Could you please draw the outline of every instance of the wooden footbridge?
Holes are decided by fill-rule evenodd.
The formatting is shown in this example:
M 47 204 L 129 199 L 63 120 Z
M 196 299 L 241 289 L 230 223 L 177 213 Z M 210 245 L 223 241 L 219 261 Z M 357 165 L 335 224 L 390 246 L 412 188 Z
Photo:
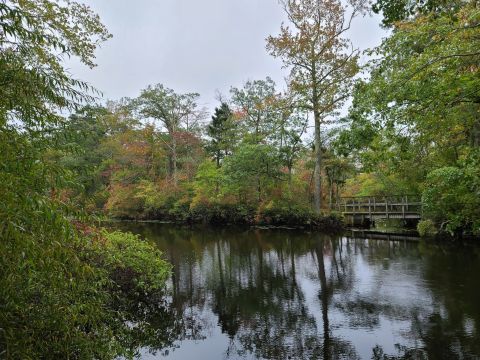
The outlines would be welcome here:
M 373 222 L 379 219 L 401 219 L 405 221 L 410 220 L 419 220 L 422 216 L 422 206 L 419 196 L 399 195 L 397 196 L 375 197 L 342 197 L 336 204 L 336 210 L 342 213 L 346 217 L 350 217 L 353 223 L 364 222 L 366 220 Z

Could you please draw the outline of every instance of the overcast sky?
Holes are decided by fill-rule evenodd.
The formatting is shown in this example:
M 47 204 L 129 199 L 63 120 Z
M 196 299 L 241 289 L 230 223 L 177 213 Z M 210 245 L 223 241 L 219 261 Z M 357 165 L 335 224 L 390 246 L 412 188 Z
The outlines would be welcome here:
M 286 70 L 282 69 L 280 60 L 272 58 L 265 50 L 265 38 L 271 34 L 277 34 L 284 16 L 278 0 L 83 0 L 98 14 L 114 37 L 97 50 L 97 67 L 92 70 L 75 62 L 68 63 L 71 74 L 88 82 L 104 93 L 104 99 L 115 100 L 125 96 L 134 97 L 149 84 L 161 83 L 178 92 L 197 92 L 201 94 L 201 104 L 212 110 L 217 104 L 215 96 L 217 91 L 227 95 L 231 86 L 241 87 L 246 80 L 264 79 L 267 75 L 276 81 L 279 88 L 283 88 Z M 379 44 L 385 33 L 379 26 L 379 18 L 366 16 L 356 19 L 350 35 L 356 47 L 363 49 Z

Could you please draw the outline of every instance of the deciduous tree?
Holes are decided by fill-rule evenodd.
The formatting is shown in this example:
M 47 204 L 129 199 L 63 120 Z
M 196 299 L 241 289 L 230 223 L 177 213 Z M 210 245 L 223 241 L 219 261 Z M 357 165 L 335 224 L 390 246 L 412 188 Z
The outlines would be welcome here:
M 279 112 L 277 100 L 278 95 L 276 91 L 275 82 L 269 76 L 264 80 L 247 81 L 242 89 L 232 87 L 231 92 L 234 109 L 241 122 L 243 132 L 248 138 L 247 140 L 255 144 L 267 141 L 274 133 L 277 122 L 279 118 Z
M 149 86 L 141 92 L 140 96 L 134 100 L 134 104 L 137 108 L 141 116 L 145 118 L 160 121 L 169 134 L 170 140 L 168 145 L 169 153 L 169 173 L 174 184 L 177 184 L 177 138 L 181 130 L 187 128 L 191 131 L 192 126 L 198 118 L 199 114 L 196 101 L 200 95 L 196 93 L 178 94 L 171 89 L 167 88 L 160 84 Z
M 291 87 L 301 100 L 304 107 L 313 113 L 314 120 L 315 146 L 316 162 L 315 167 L 314 186 L 315 209 L 319 214 L 321 207 L 321 174 L 322 162 L 321 135 L 322 127 L 330 116 L 334 115 L 350 94 L 350 86 L 353 78 L 358 72 L 357 62 L 359 54 L 345 34 L 350 29 L 353 18 L 362 10 L 362 3 L 352 2 L 348 7 L 343 5 L 339 0 L 280 0 L 289 20 L 289 24 L 282 24 L 279 35 L 267 37 L 267 48 L 273 56 L 282 58 L 285 66 L 291 69 Z

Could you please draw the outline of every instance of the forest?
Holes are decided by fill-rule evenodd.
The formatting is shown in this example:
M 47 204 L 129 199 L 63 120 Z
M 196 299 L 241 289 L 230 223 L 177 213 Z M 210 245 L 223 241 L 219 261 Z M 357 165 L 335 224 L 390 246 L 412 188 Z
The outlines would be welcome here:
M 63 148 L 49 155 L 71 174 L 77 187 L 63 189 L 58 195 L 74 201 L 90 213 L 121 219 L 155 219 L 160 220 L 295 224 L 314 222 L 317 214 L 335 214 L 336 204 L 341 196 L 380 196 L 405 194 L 422 197 L 425 231 L 479 232 L 479 207 L 478 146 L 480 142 L 480 126 L 478 118 L 478 53 L 476 8 L 468 4 L 459 5 L 454 14 L 438 11 L 412 17 L 407 13 L 423 9 L 392 10 L 382 3 L 376 5 L 385 15 L 384 25 L 394 28 L 391 36 L 368 54 L 374 59 L 362 68 L 359 64 L 360 53 L 342 36 L 364 4 L 355 4 L 348 15 L 333 2 L 326 2 L 324 11 L 336 16 L 327 23 L 305 3 L 297 8 L 292 3 L 287 10 L 293 25 L 296 18 L 312 21 L 312 26 L 294 31 L 284 27 L 279 35 L 267 38 L 267 50 L 274 56 L 280 57 L 291 72 L 287 90 L 282 90 L 269 78 L 247 81 L 240 87 L 231 87 L 229 94 L 222 95 L 212 117 L 198 103 L 199 93 L 177 93 L 163 84 L 147 85 L 136 98 L 108 102 L 104 105 L 87 105 L 71 115 L 66 125 L 57 135 L 63 139 Z M 301 44 L 317 36 L 314 55 Z M 351 96 L 352 102 L 345 116 L 340 110 Z M 332 31 L 325 33 L 324 27 L 332 27 Z M 367 80 L 359 76 L 368 72 Z M 404 16 L 404 21 L 392 20 Z
M 71 75 L 64 64 L 66 58 L 72 57 L 89 67 L 95 67 L 95 49 L 112 36 L 97 14 L 81 2 L 46 0 L 0 0 L 0 347 L 0 359 L 70 358 L 75 359 L 112 359 L 119 356 L 134 357 L 137 345 L 151 330 L 144 318 L 150 299 L 163 296 L 171 266 L 153 246 L 126 232 L 109 232 L 98 225 L 98 220 L 114 219 L 171 221 L 184 223 L 255 224 L 306 226 L 336 230 L 343 226 L 336 204 L 342 196 L 414 195 L 422 199 L 423 214 L 418 229 L 421 235 L 446 234 L 478 236 L 480 231 L 480 11 L 477 0 L 417 1 L 378 0 L 372 4 L 357 0 L 280 0 L 288 21 L 265 40 L 266 52 L 283 62 L 287 83 L 278 85 L 268 76 L 232 85 L 228 94 L 220 94 L 213 115 L 199 104 L 199 93 L 179 93 L 157 78 L 138 91 L 137 97 L 105 101 L 100 91 Z M 361 53 L 347 36 L 354 20 L 373 13 L 381 14 L 388 36 L 376 47 Z

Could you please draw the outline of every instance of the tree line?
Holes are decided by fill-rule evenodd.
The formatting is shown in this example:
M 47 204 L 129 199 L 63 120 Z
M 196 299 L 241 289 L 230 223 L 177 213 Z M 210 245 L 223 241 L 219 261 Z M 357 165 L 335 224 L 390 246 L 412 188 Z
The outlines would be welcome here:
M 228 209 L 234 214 L 248 209 L 246 216 L 254 216 L 259 210 L 268 209 L 310 212 L 313 195 L 314 161 L 312 154 L 312 145 L 308 143 L 309 111 L 297 106 L 291 94 L 279 91 L 273 81 L 268 77 L 264 80 L 247 81 L 242 88 L 231 87 L 230 98 L 224 97 L 209 121 L 197 102 L 199 95 L 194 93 L 179 94 L 161 84 L 152 85 L 142 90 L 137 98 L 110 102 L 103 106 L 87 106 L 71 116 L 68 125 L 62 130 L 66 145 L 73 137 L 76 151 L 69 153 L 61 151 L 51 155 L 75 176 L 80 187 L 62 189 L 64 198 L 74 198 L 89 211 L 121 218 L 147 218 L 183 220 L 207 209 Z M 336 186 L 335 180 L 332 176 L 331 188 Z
M 378 1 L 372 8 L 360 0 L 343 4 L 337 1 L 285 0 L 281 2 L 289 21 L 281 25 L 279 33 L 266 38 L 266 49 L 271 55 L 281 59 L 288 73 L 286 89 L 281 92 L 270 78 L 246 81 L 241 87 L 232 87 L 227 97 L 222 95 L 211 120 L 198 105 L 199 93 L 180 94 L 162 84 L 148 85 L 135 99 L 124 99 L 99 107 L 89 106 L 71 117 L 70 125 L 83 132 L 84 142 L 76 142 L 82 153 L 97 157 L 90 162 L 81 156 L 59 154 L 68 168 L 92 165 L 88 179 L 82 174 L 86 191 L 74 193 L 94 211 L 120 218 L 190 219 L 201 213 L 216 218 L 234 217 L 272 221 L 272 217 L 288 221 L 290 215 L 303 214 L 300 218 L 292 217 L 293 222 L 304 221 L 318 214 L 332 213 L 340 196 L 416 195 L 422 199 L 424 221 L 420 226 L 423 232 L 477 233 L 479 229 L 479 101 L 478 4 L 470 1 L 430 2 L 423 4 L 394 6 L 388 1 Z M 383 13 L 383 27 L 391 31 L 378 47 L 365 51 L 366 65 L 360 65 L 360 52 L 346 36 L 354 19 L 369 11 Z M 94 144 L 88 139 L 92 132 L 99 136 Z M 353 100 L 345 113 L 347 99 Z
M 231 87 L 230 98 L 222 100 L 209 124 L 201 128 L 201 112 L 196 103 L 199 95 L 195 93 L 179 94 L 161 84 L 147 86 L 136 99 L 126 99 L 95 109 L 89 107 L 72 116 L 72 120 L 94 123 L 95 132 L 101 136 L 96 143 L 80 144 L 86 154 L 98 153 L 87 191 L 82 194 L 96 194 L 83 200 L 97 202 L 93 207 L 111 216 L 125 218 L 187 218 L 211 209 L 214 219 L 227 212 L 226 221 L 232 216 L 248 222 L 257 217 L 270 221 L 271 215 L 286 221 L 301 222 L 333 208 L 353 164 L 348 158 L 339 158 L 330 144 L 330 125 L 338 117 L 339 111 L 348 98 L 355 77 L 359 71 L 359 52 L 345 35 L 355 17 L 365 10 L 364 2 L 352 2 L 346 5 L 330 0 L 317 3 L 310 1 L 285 1 L 281 3 L 289 19 L 289 25 L 282 24 L 280 34 L 267 38 L 267 49 L 273 56 L 281 58 L 290 73 L 286 91 L 280 93 L 271 79 L 247 81 L 242 88 Z M 122 124 L 106 125 L 105 116 Z M 62 157 L 76 167 L 75 159 Z M 124 131 L 109 129 L 111 125 L 121 127 Z M 90 129 L 85 129 L 84 137 L 88 138 Z M 314 120 L 312 131 L 309 116 Z
M 0 233 L 0 356 L 7 358 L 112 358 L 132 355 L 150 332 L 151 299 L 161 297 L 170 267 L 150 245 L 129 234 L 106 232 L 92 225 L 91 213 L 123 218 L 161 218 L 306 224 L 321 219 L 318 214 L 331 211 L 338 196 L 410 193 L 421 195 L 425 219 L 420 228 L 425 233 L 444 230 L 454 233 L 478 234 L 480 225 L 480 117 L 479 38 L 480 10 L 476 0 L 407 2 L 379 0 L 372 5 L 359 1 L 317 0 L 282 0 L 287 20 L 266 42 L 268 53 L 281 59 L 289 75 L 285 91 L 280 91 L 271 79 L 250 80 L 221 100 L 210 120 L 199 106 L 197 93 L 180 94 L 161 84 L 148 86 L 135 98 L 96 105 L 97 92 L 86 83 L 72 77 L 64 67 L 64 58 L 73 57 L 93 68 L 95 48 L 111 36 L 90 7 L 74 1 L 32 0 L 1 0 L 0 5 Z M 359 64 L 360 54 L 347 36 L 354 18 L 369 11 L 381 13 L 389 34 L 377 48 L 369 50 L 367 66 Z M 340 111 L 350 97 L 353 101 L 346 116 Z

